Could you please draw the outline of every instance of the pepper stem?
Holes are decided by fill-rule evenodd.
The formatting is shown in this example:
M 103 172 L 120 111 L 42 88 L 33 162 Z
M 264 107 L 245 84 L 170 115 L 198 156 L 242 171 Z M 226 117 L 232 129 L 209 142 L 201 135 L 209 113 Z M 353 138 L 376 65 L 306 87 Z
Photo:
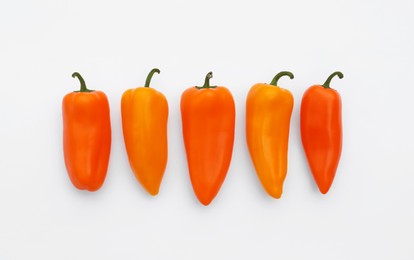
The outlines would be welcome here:
M 143 87 L 149 87 L 150 83 L 151 80 L 154 74 L 155 73 L 156 73 L 160 74 L 160 70 L 157 68 L 155 68 L 151 70 L 148 75 L 146 79 L 145 86 Z
M 200 87 L 201 86 L 197 86 L 195 87 L 199 89 L 208 88 L 215 88 L 218 86 L 211 86 L 210 84 L 210 80 L 213 76 L 212 72 L 211 72 L 207 73 L 207 74 L 205 78 L 204 85 Z
M 292 78 L 293 80 L 294 76 L 291 72 L 285 71 L 281 71 L 283 72 L 279 72 L 273 79 L 270 84 L 270 85 L 277 86 L 277 83 L 280 78 L 284 76 L 288 76 L 291 80 Z
M 338 76 L 341 80 L 344 77 L 342 73 L 338 71 L 335 72 L 330 75 L 322 86 L 325 88 L 330 88 L 330 83 L 332 79 L 336 76 Z
M 81 75 L 77 72 L 74 72 L 72 75 L 73 78 L 78 78 L 80 82 L 81 86 L 80 85 L 80 90 L 75 92 L 90 92 L 93 90 L 89 90 L 86 86 L 85 82 Z

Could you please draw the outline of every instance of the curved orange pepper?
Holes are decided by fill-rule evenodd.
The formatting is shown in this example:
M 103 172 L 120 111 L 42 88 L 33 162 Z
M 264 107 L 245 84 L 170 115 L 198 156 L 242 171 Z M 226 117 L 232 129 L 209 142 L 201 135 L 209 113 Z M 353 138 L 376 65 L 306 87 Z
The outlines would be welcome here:
M 69 176 L 74 186 L 79 189 L 83 190 L 96 191 L 102 186 L 105 179 L 110 155 L 111 143 L 111 136 L 110 113 L 108 100 L 104 92 L 87 89 L 84 81 L 80 74 L 76 72 L 71 77 L 77 77 L 81 84 L 80 91 L 76 91 L 68 94 L 63 98 L 62 106 L 63 124 L 63 143 L 65 164 Z
M 301 132 L 302 142 L 311 171 L 321 193 L 326 194 L 329 190 L 334 179 L 341 155 L 342 145 L 342 139 L 341 98 L 338 92 L 329 86 L 333 77 L 337 76 L 342 79 L 344 75 L 340 72 L 335 72 L 328 77 L 324 84 L 311 86 L 303 95 L 301 107 Z
M 192 184 L 195 193 L 198 199 L 202 204 L 207 205 L 212 201 L 217 194 L 226 176 L 231 161 L 234 139 L 235 117 L 235 106 L 233 98 L 230 92 L 227 88 L 220 86 L 210 86 L 209 80 L 212 76 L 212 72 L 208 72 L 203 87 L 192 87 L 183 92 L 181 99 L 182 126 L 189 171 Z
M 161 92 L 149 87 L 151 79 L 154 73 L 160 73 L 159 69 L 153 69 L 147 77 L 145 86 L 125 91 L 122 97 L 121 103 L 122 123 L 124 140 L 130 165 L 137 179 L 146 190 L 149 193 L 154 196 L 158 194 L 160 186 L 166 166 L 168 157 L 167 130 L 168 112 L 168 104 L 166 98 Z
M 270 84 L 260 83 L 253 86 L 248 93 L 246 103 L 246 137 L 249 150 L 255 169 L 263 187 L 269 195 L 275 198 L 280 198 L 283 190 L 283 185 L 287 172 L 287 158 L 290 121 L 294 103 L 294 99 L 290 91 L 281 88 L 277 86 L 277 82 L 281 76 L 288 76 L 292 79 L 294 78 L 293 74 L 289 72 L 280 72 L 275 76 Z

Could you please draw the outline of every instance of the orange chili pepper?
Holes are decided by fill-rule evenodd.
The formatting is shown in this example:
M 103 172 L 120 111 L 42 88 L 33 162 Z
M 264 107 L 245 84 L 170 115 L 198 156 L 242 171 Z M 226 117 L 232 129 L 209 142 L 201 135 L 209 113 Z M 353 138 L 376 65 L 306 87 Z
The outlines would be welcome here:
M 124 139 L 130 165 L 137 179 L 146 190 L 149 193 L 154 196 L 158 194 L 160 186 L 166 166 L 168 157 L 167 132 L 168 110 L 168 104 L 166 98 L 161 92 L 149 87 L 151 79 L 154 73 L 160 73 L 159 69 L 153 69 L 148 75 L 146 81 L 145 86 L 132 89 L 125 91 L 122 97 L 121 103 L 122 123 Z
M 71 77 L 77 77 L 81 84 L 80 91 L 75 91 L 66 95 L 63 99 L 62 107 L 63 123 L 63 143 L 65 164 L 69 176 L 74 186 L 79 189 L 83 190 L 96 191 L 102 186 L 105 179 L 110 155 L 111 143 L 111 134 L 110 113 L 108 100 L 105 94 L 101 91 L 91 90 L 87 89 L 84 81 L 80 74 L 76 72 Z
M 341 154 L 342 146 L 342 139 L 341 98 L 338 92 L 330 87 L 330 83 L 333 77 L 338 76 L 341 80 L 344 75 L 340 72 L 335 72 L 328 77 L 324 84 L 311 86 L 303 95 L 301 107 L 301 132 L 302 142 L 311 171 L 321 193 L 326 194 L 329 190 L 334 179 Z
M 287 158 L 290 121 L 294 103 L 294 99 L 290 91 L 281 88 L 277 86 L 278 79 L 284 76 L 289 76 L 292 80 L 294 76 L 292 73 L 283 71 L 277 74 L 269 84 L 262 83 L 256 84 L 251 88 L 247 96 L 246 105 L 246 137 L 249 150 L 255 169 L 263 187 L 269 195 L 275 198 L 280 198 L 283 190 L 283 185 L 287 172 Z
M 212 201 L 217 194 L 226 176 L 231 161 L 234 139 L 235 117 L 235 106 L 233 98 L 230 92 L 227 88 L 220 86 L 210 86 L 209 80 L 212 78 L 212 72 L 208 72 L 203 87 L 192 87 L 183 92 L 181 99 L 182 126 L 189 171 L 192 184 L 195 193 L 198 199 L 202 204 L 207 205 Z

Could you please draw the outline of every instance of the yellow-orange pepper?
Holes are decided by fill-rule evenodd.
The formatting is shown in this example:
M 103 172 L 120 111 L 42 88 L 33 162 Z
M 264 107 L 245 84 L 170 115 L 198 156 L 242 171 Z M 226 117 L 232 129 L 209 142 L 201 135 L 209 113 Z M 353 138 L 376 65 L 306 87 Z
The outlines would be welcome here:
M 159 69 L 153 69 L 149 74 L 146 80 L 145 86 L 125 91 L 122 97 L 121 104 L 122 122 L 123 132 L 126 149 L 131 167 L 137 179 L 148 192 L 154 196 L 158 194 L 161 182 L 163 177 L 167 162 L 168 155 L 167 134 L 168 108 L 167 98 L 160 92 L 148 86 L 154 73 L 160 73 Z
M 293 108 L 294 100 L 292 95 L 288 90 L 277 87 L 277 82 L 281 76 L 288 76 L 292 79 L 294 78 L 293 74 L 289 72 L 281 72 L 275 76 L 270 84 L 260 83 L 254 85 L 250 90 L 247 96 L 246 107 L 246 137 L 249 150 L 255 169 L 263 187 L 269 195 L 275 198 L 280 198 L 283 190 L 283 185 L 287 172 L 287 158 L 290 120 Z

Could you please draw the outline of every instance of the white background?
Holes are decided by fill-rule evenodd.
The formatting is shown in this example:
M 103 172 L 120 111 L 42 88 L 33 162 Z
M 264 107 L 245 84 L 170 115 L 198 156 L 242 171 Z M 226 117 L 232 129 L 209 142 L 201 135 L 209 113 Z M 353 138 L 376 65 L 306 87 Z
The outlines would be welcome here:
M 0 1 L 0 259 L 414 259 L 414 126 L 413 122 L 414 66 L 414 1 L 378 1 L 235 1 L 44 1 Z M 211 83 L 226 86 L 233 92 L 237 110 L 235 143 L 232 163 L 220 193 L 209 207 L 202 206 L 194 196 L 188 174 L 182 137 L 179 104 L 181 94 L 186 88 L 203 83 L 205 75 L 210 69 L 215 73 Z M 61 104 L 64 95 L 79 88 L 79 82 L 70 75 L 78 70 L 84 77 L 89 88 L 105 91 L 110 101 L 113 139 L 110 163 L 105 184 L 97 193 L 77 191 L 69 181 L 63 162 Z M 293 91 L 296 105 L 292 114 L 288 174 L 282 199 L 274 200 L 264 192 L 255 174 L 245 143 L 244 119 L 246 93 L 255 82 L 269 82 L 280 70 L 291 70 L 295 75 L 295 80 L 283 79 L 278 84 Z M 134 177 L 129 167 L 123 142 L 120 114 L 120 97 L 126 89 L 143 85 L 147 74 L 154 67 L 161 68 L 161 74 L 153 77 L 152 86 L 165 94 L 169 103 L 169 159 L 159 196 L 152 197 L 145 193 Z M 321 84 L 334 70 L 341 70 L 345 76 L 342 80 L 335 78 L 331 85 L 342 94 L 344 143 L 342 157 L 333 186 L 327 195 L 320 194 L 310 174 L 300 141 L 299 111 L 302 94 L 311 84 Z

